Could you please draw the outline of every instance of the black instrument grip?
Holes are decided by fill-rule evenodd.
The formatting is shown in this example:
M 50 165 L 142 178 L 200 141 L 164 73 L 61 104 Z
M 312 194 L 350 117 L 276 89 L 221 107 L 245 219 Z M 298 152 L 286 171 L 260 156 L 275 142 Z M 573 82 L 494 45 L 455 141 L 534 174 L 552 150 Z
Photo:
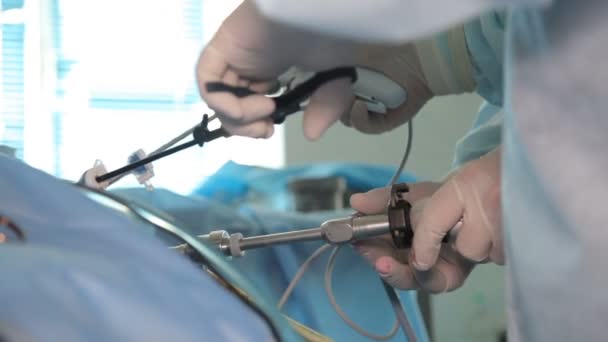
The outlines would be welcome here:
M 275 103 L 275 110 L 270 116 L 275 124 L 280 124 L 284 122 L 285 118 L 289 115 L 297 112 L 301 109 L 300 104 L 312 95 L 319 87 L 328 82 L 336 79 L 345 78 L 349 78 L 352 84 L 358 79 L 355 67 L 339 67 L 332 69 L 315 73 L 312 77 L 297 86 L 290 91 L 280 96 L 272 98 Z M 257 94 L 249 88 L 243 87 L 231 86 L 220 82 L 210 82 L 206 84 L 207 92 L 228 92 L 239 98 Z
M 257 93 L 246 87 L 231 86 L 221 82 L 210 82 L 206 84 L 207 92 L 211 93 L 214 92 L 228 92 L 239 98 L 241 98 L 252 95 Z
M 388 210 L 389 229 L 394 243 L 397 248 L 411 248 L 413 240 L 414 234 L 411 223 L 410 217 L 411 205 L 404 197 L 405 193 L 409 192 L 409 186 L 405 183 L 399 183 L 401 184 L 396 184 L 391 187 L 391 195 Z M 442 238 L 442 243 L 446 243 L 449 242 L 449 234 L 447 234 Z

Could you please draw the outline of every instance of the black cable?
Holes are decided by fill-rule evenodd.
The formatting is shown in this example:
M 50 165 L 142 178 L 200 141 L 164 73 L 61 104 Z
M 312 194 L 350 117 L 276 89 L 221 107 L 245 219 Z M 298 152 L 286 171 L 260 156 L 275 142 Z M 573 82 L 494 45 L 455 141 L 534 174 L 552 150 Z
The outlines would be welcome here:
M 390 181 L 389 186 L 391 186 L 396 183 L 400 176 L 410 155 L 413 139 L 413 117 L 408 123 L 408 135 L 405 152 L 398 168 L 396 172 L 393 176 Z
M 280 96 L 271 98 L 275 103 L 275 110 L 270 116 L 275 124 L 279 124 L 283 123 L 286 117 L 301 110 L 300 104 L 309 97 L 320 87 L 330 81 L 342 78 L 348 78 L 354 84 L 357 80 L 357 73 L 355 67 L 339 67 L 315 73 L 312 77 L 297 86 L 290 91 Z M 206 87 L 208 92 L 228 92 L 235 96 L 240 98 L 257 94 L 248 88 L 228 85 L 221 82 L 207 82 Z

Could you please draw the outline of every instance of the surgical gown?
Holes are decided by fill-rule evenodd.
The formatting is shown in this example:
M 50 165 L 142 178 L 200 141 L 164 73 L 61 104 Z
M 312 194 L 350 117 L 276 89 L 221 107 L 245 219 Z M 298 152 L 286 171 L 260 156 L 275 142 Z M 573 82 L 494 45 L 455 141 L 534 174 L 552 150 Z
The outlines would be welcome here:
M 490 2 L 497 7 L 510 5 L 504 56 L 504 64 L 502 197 L 506 256 L 509 326 L 509 341 L 592 341 L 605 340 L 605 321 L 608 316 L 608 297 L 605 293 L 608 277 L 602 266 L 607 255 L 608 229 L 608 211 L 603 208 L 602 198 L 608 191 L 608 157 L 606 153 L 608 118 L 605 112 L 608 105 L 608 93 L 605 89 L 608 78 L 606 38 L 608 34 L 608 1 L 539 1 L 465 2 L 425 1 L 388 1 L 376 7 L 394 13 L 383 18 L 383 24 L 367 31 L 367 25 L 349 26 L 346 22 L 350 17 L 327 8 L 317 21 L 309 21 L 318 31 L 325 28 L 320 24 L 327 23 L 328 32 L 351 37 L 359 33 L 368 39 L 391 40 L 416 38 L 430 30 L 439 31 L 454 23 L 454 12 L 438 10 L 420 16 L 428 22 L 407 26 L 408 30 L 390 30 L 400 24 L 394 14 L 399 7 L 409 18 L 424 12 L 427 4 L 433 4 L 435 9 L 458 6 L 464 9 L 459 14 L 472 15 L 483 14 Z M 309 8 L 297 23 L 303 27 L 312 16 L 315 1 L 299 5 Z M 534 4 L 543 3 L 544 7 L 524 7 L 525 3 Z M 274 11 L 267 10 L 270 15 L 281 16 L 277 6 Z M 272 0 L 257 0 L 263 4 Z M 478 11 L 470 10 L 477 5 Z
M 503 199 L 506 240 L 509 305 L 511 320 L 509 330 L 512 339 L 530 341 L 597 341 L 606 339 L 606 319 L 608 315 L 608 275 L 603 266 L 608 255 L 608 211 L 603 208 L 603 198 L 608 192 L 607 115 L 608 99 L 606 85 L 608 78 L 606 38 L 608 34 L 608 1 L 555 1 L 554 5 L 544 10 L 517 10 L 512 14 L 507 73 L 503 151 Z

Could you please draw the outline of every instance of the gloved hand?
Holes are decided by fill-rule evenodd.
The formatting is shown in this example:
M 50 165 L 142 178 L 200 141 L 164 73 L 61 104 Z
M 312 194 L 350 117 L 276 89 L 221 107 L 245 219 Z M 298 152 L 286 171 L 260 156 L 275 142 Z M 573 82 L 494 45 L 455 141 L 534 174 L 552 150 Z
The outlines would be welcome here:
M 353 88 L 348 79 L 335 80 L 319 88 L 311 97 L 304 114 L 304 135 L 312 140 L 318 139 L 340 117 L 344 123 L 366 133 L 380 133 L 401 125 L 415 115 L 426 102 L 435 95 L 455 94 L 474 90 L 471 63 L 465 41 L 463 28 L 459 27 L 433 38 L 399 46 L 389 46 L 358 44 L 332 38 L 270 21 L 262 16 L 251 0 L 245 0 L 224 22 L 214 37 L 201 54 L 197 67 L 197 75 L 201 96 L 211 108 L 215 109 L 224 126 L 230 133 L 255 137 L 267 137 L 273 134 L 273 124 L 267 117 L 274 109 L 274 102 L 262 95 L 275 85 L 277 77 L 292 67 L 305 71 L 319 71 L 339 66 L 352 65 L 360 66 L 383 73 L 406 89 L 408 101 L 386 115 L 368 113 L 364 102 L 354 102 Z M 205 83 L 221 81 L 234 86 L 245 86 L 261 94 L 238 99 L 230 93 L 207 93 Z M 440 47 L 449 45 L 448 53 Z
M 318 139 L 340 117 L 344 123 L 366 133 L 381 133 L 392 129 L 404 123 L 417 113 L 424 104 L 435 95 L 455 94 L 473 90 L 472 68 L 465 42 L 463 29 L 459 28 L 431 39 L 396 46 L 380 45 L 370 45 L 339 40 L 270 21 L 262 16 L 251 0 L 245 0 L 224 22 L 201 54 L 197 67 L 197 76 L 201 95 L 208 105 L 216 111 L 225 128 L 233 134 L 257 137 L 267 137 L 273 134 L 273 124 L 267 117 L 274 109 L 274 102 L 262 95 L 275 85 L 277 77 L 292 67 L 305 71 L 318 71 L 346 65 L 354 65 L 380 72 L 406 89 L 407 102 L 386 114 L 369 113 L 364 103 L 354 100 L 353 90 L 349 80 L 345 79 L 333 81 L 318 89 L 311 97 L 304 114 L 304 135 L 312 140 Z M 207 92 L 205 83 L 221 81 L 234 86 L 245 86 L 261 94 L 238 99 L 232 94 Z M 449 53 L 442 52 L 439 46 L 450 45 Z
M 425 103 L 434 96 L 426 81 L 419 59 L 418 52 L 414 43 L 397 46 L 359 45 L 356 49 L 356 61 L 357 65 L 383 74 L 397 83 L 406 90 L 407 98 L 405 102 L 398 107 L 383 114 L 369 112 L 365 103 L 359 100 L 355 101 L 350 111 L 341 118 L 342 123 L 361 132 L 369 134 L 377 134 L 389 131 L 405 123 L 418 113 Z
M 433 293 L 449 291 L 461 286 L 476 263 L 490 261 L 504 265 L 500 199 L 500 147 L 479 159 L 469 162 L 452 174 L 442 183 L 422 183 L 412 184 L 405 198 L 412 204 L 411 221 L 414 233 L 412 250 L 399 250 L 394 247 L 390 236 L 358 242 L 355 247 L 376 269 L 385 280 L 394 287 L 402 289 L 414 289 L 421 288 Z M 391 189 L 385 188 L 373 190 L 365 194 L 352 195 L 351 202 L 353 208 L 365 214 L 385 212 Z M 462 218 L 462 223 L 458 228 L 456 240 L 450 244 L 441 244 L 442 239 Z
M 216 111 L 224 127 L 232 134 L 256 137 L 269 137 L 273 132 L 273 123 L 267 116 L 274 111 L 274 102 L 263 95 L 275 86 L 278 76 L 294 66 L 307 71 L 319 71 L 353 63 L 354 54 L 350 43 L 336 40 L 269 21 L 261 15 L 251 0 L 245 0 L 223 23 L 213 38 L 201 53 L 197 67 L 197 76 L 200 93 L 209 106 Z M 304 132 L 309 139 L 317 139 L 334 122 L 351 107 L 353 99 L 351 82 L 347 78 L 330 82 L 319 88 L 311 97 L 304 116 Z M 206 83 L 220 81 L 233 86 L 243 86 L 261 94 L 239 98 L 227 93 L 209 93 L 206 89 Z
M 356 53 L 356 61 L 358 66 L 362 66 L 383 73 L 406 89 L 407 99 L 405 103 L 385 115 L 369 113 L 363 103 L 356 101 L 351 112 L 342 118 L 343 123 L 365 133 L 381 133 L 392 129 L 410 120 L 431 97 L 473 91 L 476 86 L 473 76 L 474 70 L 466 42 L 463 26 L 457 26 L 448 31 L 436 35 L 430 38 L 398 46 L 357 46 Z

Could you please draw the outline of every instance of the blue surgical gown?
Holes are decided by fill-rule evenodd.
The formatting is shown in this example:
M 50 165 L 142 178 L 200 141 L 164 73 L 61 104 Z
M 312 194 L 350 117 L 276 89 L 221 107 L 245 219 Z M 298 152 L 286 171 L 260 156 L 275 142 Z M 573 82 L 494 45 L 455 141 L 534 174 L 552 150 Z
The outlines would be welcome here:
M 554 1 L 552 5 L 543 9 L 533 8 L 515 8 L 509 15 L 503 53 L 491 53 L 500 50 L 487 43 L 500 41 L 488 32 L 500 32 L 500 21 L 492 23 L 495 30 L 485 31 L 474 40 L 472 31 L 468 42 L 471 53 L 477 64 L 479 93 L 486 99 L 473 128 L 460 142 L 456 149 L 455 166 L 477 157 L 503 142 L 502 185 L 503 223 L 505 239 L 508 323 L 509 341 L 605 341 L 605 321 L 608 316 L 608 296 L 605 291 L 608 279 L 603 267 L 608 239 L 608 212 L 602 208 L 603 198 L 608 191 L 607 177 L 608 157 L 606 153 L 608 121 L 605 109 L 608 105 L 608 92 L 605 85 L 608 80 L 608 68 L 603 66 L 608 57 L 604 42 L 608 34 L 608 3 L 604 1 Z M 496 87 L 492 77 L 497 67 L 502 67 L 503 80 Z
M 509 341 L 601 341 L 606 339 L 605 322 L 608 315 L 608 276 L 603 267 L 608 243 L 608 211 L 603 208 L 603 200 L 608 191 L 608 155 L 605 150 L 608 145 L 607 84 L 608 78 L 606 38 L 608 34 L 608 2 L 603 0 L 571 1 L 562 0 L 444 1 L 419 0 L 382 2 L 383 6 L 374 1 L 358 2 L 354 14 L 345 15 L 344 9 L 334 3 L 319 14 L 316 1 L 288 1 L 270 11 L 273 0 L 256 0 L 264 4 L 265 13 L 286 21 L 293 19 L 300 26 L 331 33 L 374 40 L 404 41 L 422 37 L 430 31 L 438 32 L 454 24 L 455 16 L 462 15 L 470 18 L 487 13 L 489 8 L 500 9 L 509 8 L 502 64 L 495 65 L 503 70 L 502 93 L 503 118 L 502 135 L 502 185 L 503 227 L 506 255 L 507 287 L 509 327 Z M 381 25 L 359 25 L 366 20 L 352 21 L 358 15 L 369 20 L 382 17 Z M 477 67 L 484 67 L 476 58 Z

